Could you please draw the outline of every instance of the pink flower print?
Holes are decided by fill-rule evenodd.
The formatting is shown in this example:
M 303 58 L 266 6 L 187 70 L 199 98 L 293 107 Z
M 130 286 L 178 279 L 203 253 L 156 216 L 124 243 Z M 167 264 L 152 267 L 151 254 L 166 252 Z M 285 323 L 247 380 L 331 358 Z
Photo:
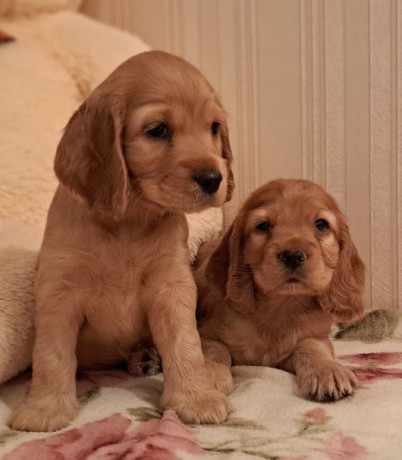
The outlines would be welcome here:
M 162 419 L 146 421 L 133 429 L 131 421 L 120 414 L 116 414 L 98 421 L 87 424 L 80 428 L 70 430 L 38 440 L 25 442 L 9 453 L 5 455 L 4 460 L 55 460 L 69 460 L 73 459 L 88 460 L 173 460 L 177 458 L 175 451 L 179 450 L 196 455 L 202 455 L 206 452 L 198 445 L 195 432 L 181 423 L 174 411 L 166 411 Z
M 305 413 L 305 416 L 308 422 L 313 423 L 320 423 L 326 419 L 326 412 L 323 408 L 317 407 L 319 408 L 312 409 Z
M 351 363 L 355 364 L 366 365 L 380 365 L 384 366 L 397 364 L 402 363 L 402 352 L 380 352 L 378 353 L 365 353 L 350 355 L 343 355 L 339 357 L 342 361 Z
M 360 384 L 367 383 L 373 383 L 377 381 L 381 380 L 402 379 L 402 369 L 377 368 L 362 369 L 360 368 L 348 366 L 348 367 L 356 376 Z
M 354 372 L 360 384 L 371 383 L 381 380 L 402 379 L 402 368 L 396 368 L 378 367 L 379 365 L 384 366 L 388 366 L 402 363 L 402 352 L 380 352 L 378 353 L 365 353 L 350 355 L 343 355 L 338 358 L 344 362 L 356 364 L 360 366 L 348 366 L 349 369 Z
M 111 416 L 85 425 L 81 428 L 72 429 L 64 432 L 41 439 L 25 442 L 9 453 L 4 456 L 3 460 L 56 460 L 85 459 L 93 452 L 105 445 L 114 444 L 121 442 L 131 421 L 120 414 L 115 414 Z
M 346 436 L 341 433 L 335 433 L 327 442 L 324 449 L 316 449 L 323 452 L 324 452 L 330 460 L 356 460 L 364 458 L 367 453 L 366 449 L 362 446 L 351 436 Z
M 142 423 L 138 428 L 127 434 L 125 441 L 119 446 L 125 452 L 131 454 L 124 457 L 120 457 L 126 460 L 176 460 L 175 451 L 182 451 L 196 455 L 205 455 L 204 450 L 198 445 L 195 432 L 181 422 L 174 411 L 168 410 L 164 414 L 161 420 L 152 420 Z M 102 454 L 106 458 L 114 458 L 108 456 L 110 452 L 115 452 L 108 447 L 101 450 L 98 455 Z M 103 456 L 97 457 L 90 460 L 95 460 Z M 128 450 L 124 450 L 125 446 Z

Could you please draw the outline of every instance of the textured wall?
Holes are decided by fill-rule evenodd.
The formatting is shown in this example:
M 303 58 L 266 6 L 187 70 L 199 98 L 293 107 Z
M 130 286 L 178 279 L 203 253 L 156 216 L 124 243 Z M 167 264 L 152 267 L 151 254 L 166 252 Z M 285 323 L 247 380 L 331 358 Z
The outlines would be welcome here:
M 200 68 L 218 91 L 230 116 L 231 139 L 236 159 L 235 171 L 237 183 L 236 196 L 226 212 L 228 222 L 239 204 L 251 190 L 268 180 L 277 177 L 303 177 L 320 183 L 336 197 L 349 219 L 352 234 L 367 267 L 367 286 L 365 296 L 367 308 L 402 309 L 402 10 L 402 0 L 146 0 L 85 0 L 83 10 L 94 17 L 135 32 L 155 47 L 181 55 Z

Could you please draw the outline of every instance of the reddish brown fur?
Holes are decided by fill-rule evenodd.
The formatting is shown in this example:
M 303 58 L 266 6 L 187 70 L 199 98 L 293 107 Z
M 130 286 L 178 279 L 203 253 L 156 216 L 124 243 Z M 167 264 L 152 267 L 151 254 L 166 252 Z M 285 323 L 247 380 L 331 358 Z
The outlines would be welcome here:
M 27 400 L 11 413 L 10 424 L 15 429 L 49 431 L 65 427 L 78 412 L 75 390 L 76 366 L 89 367 L 109 366 L 125 360 L 136 345 L 153 340 L 163 359 L 165 383 L 162 404 L 177 411 L 183 420 L 190 422 L 222 422 L 230 410 L 226 397 L 215 388 L 215 366 L 205 364 L 195 320 L 196 288 L 189 266 L 188 230 L 184 213 L 221 205 L 230 198 L 232 187 L 231 154 L 224 110 L 213 90 L 200 73 L 184 60 L 162 52 L 149 52 L 131 58 L 114 71 L 90 96 L 71 118 L 58 147 L 55 162 L 55 170 L 60 182 L 49 211 L 36 282 L 36 339 L 33 357 L 33 380 Z M 220 171 L 223 178 L 218 190 L 212 194 L 203 193 L 192 176 L 205 169 Z M 151 138 L 147 132 L 160 123 L 167 123 L 171 135 L 167 139 Z M 220 122 L 219 133 L 213 134 L 210 127 L 213 122 Z
M 240 210 L 233 224 L 221 240 L 205 244 L 200 250 L 195 274 L 199 299 L 199 327 L 206 358 L 225 365 L 220 367 L 221 377 L 227 387 L 231 388 L 231 377 L 227 369 L 233 364 L 267 365 L 295 372 L 303 392 L 319 400 L 336 399 L 351 393 L 356 381 L 354 375 L 334 361 L 332 347 L 328 337 L 333 319 L 350 320 L 359 316 L 363 312 L 362 297 L 364 278 L 364 266 L 350 237 L 346 221 L 333 198 L 317 185 L 303 180 L 275 180 L 260 188 L 251 195 Z M 281 262 L 279 255 L 284 250 L 302 250 L 308 257 L 305 264 L 292 271 Z M 315 227 L 315 221 L 324 217 L 330 224 L 329 231 L 319 232 Z M 265 232 L 256 229 L 256 225 L 269 220 L 273 229 Z

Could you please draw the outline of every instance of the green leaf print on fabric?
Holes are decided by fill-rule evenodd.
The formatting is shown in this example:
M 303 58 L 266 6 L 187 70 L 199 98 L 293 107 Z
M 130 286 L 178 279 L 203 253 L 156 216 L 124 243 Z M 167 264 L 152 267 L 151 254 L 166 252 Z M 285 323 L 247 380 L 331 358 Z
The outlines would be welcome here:
M 265 428 L 264 426 L 255 422 L 251 420 L 246 420 L 238 418 L 231 418 L 231 417 L 223 423 L 221 425 L 225 427 L 238 428 L 242 429 L 243 430 L 264 430 Z
M 80 405 L 85 405 L 90 401 L 100 396 L 100 389 L 99 387 L 95 387 L 88 390 L 88 391 L 81 395 L 77 397 L 77 399 Z
M 0 432 L 0 447 L 1 447 L 7 444 L 9 440 L 13 439 L 14 438 L 20 434 L 21 433 L 13 430 L 6 430 L 8 431 L 4 431 Z
M 302 414 L 297 421 L 296 429 L 292 434 L 281 436 L 273 436 L 268 427 L 262 426 L 252 421 L 237 418 L 231 419 L 220 425 L 216 425 L 214 429 L 220 428 L 226 440 L 215 443 L 200 439 L 200 446 L 212 455 L 233 454 L 233 458 L 247 455 L 251 457 L 271 460 L 300 459 L 307 460 L 311 457 L 307 453 L 321 451 L 328 442 L 327 436 L 329 429 L 327 423 L 330 419 L 323 407 L 315 407 Z M 253 430 L 253 434 L 248 431 L 246 435 L 244 430 Z
M 149 407 L 140 407 L 136 408 L 128 408 L 127 411 L 131 416 L 135 417 L 137 421 L 142 421 L 140 422 L 148 421 L 154 419 L 161 419 L 163 415 L 163 411 L 160 410 L 155 408 Z
M 207 446 L 201 442 L 201 447 L 206 451 L 212 454 L 234 454 L 235 456 L 230 458 L 236 458 L 236 455 L 249 455 L 256 458 L 261 458 L 271 460 L 275 460 L 279 458 L 279 454 L 271 453 L 272 449 L 272 441 L 263 436 L 257 436 L 259 437 L 236 438 L 218 443 L 214 445 Z

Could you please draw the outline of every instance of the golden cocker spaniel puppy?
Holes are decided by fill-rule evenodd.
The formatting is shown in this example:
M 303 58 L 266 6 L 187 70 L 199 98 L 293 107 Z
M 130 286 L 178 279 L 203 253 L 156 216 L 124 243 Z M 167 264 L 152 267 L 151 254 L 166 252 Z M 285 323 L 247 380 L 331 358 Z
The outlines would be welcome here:
M 75 379 L 77 365 L 86 368 L 109 366 L 125 361 L 135 346 L 153 341 L 163 360 L 164 378 L 163 407 L 175 409 L 185 422 L 222 422 L 230 411 L 226 396 L 215 388 L 214 367 L 205 363 L 195 319 L 196 287 L 191 273 L 187 243 L 188 229 L 184 213 L 221 205 L 230 198 L 232 189 L 231 156 L 225 113 L 214 91 L 198 70 L 184 60 L 166 53 L 156 51 L 140 54 L 124 62 L 92 93 L 71 118 L 57 149 L 55 171 L 60 183 L 50 208 L 39 263 L 35 290 L 36 302 L 36 338 L 33 355 L 33 378 L 28 397 L 12 414 L 9 423 L 15 430 L 52 431 L 66 426 L 77 414 L 79 407 L 76 400 Z
M 276 367 L 295 373 L 303 393 L 317 400 L 336 400 L 352 393 L 356 380 L 355 375 L 335 361 L 332 346 L 328 336 L 333 319 L 349 321 L 363 312 L 362 295 L 364 280 L 364 266 L 351 239 L 346 222 L 334 199 L 319 186 L 304 180 L 275 180 L 256 190 L 247 200 L 222 240 L 207 243 L 200 249 L 195 276 L 199 292 L 199 328 L 205 357 L 220 366 L 221 378 L 229 392 L 232 384 L 229 368 L 233 365 L 259 365 Z

